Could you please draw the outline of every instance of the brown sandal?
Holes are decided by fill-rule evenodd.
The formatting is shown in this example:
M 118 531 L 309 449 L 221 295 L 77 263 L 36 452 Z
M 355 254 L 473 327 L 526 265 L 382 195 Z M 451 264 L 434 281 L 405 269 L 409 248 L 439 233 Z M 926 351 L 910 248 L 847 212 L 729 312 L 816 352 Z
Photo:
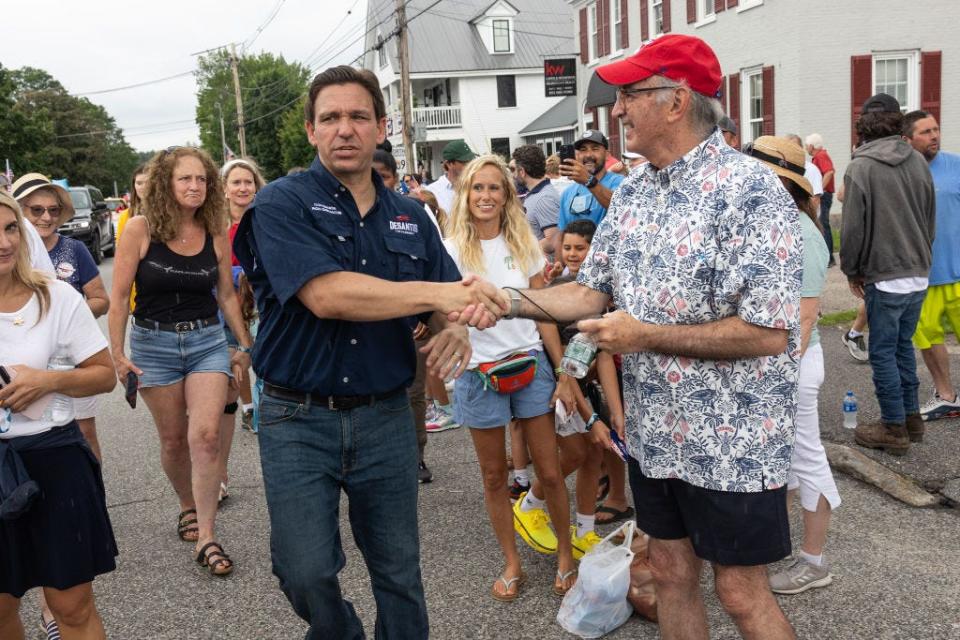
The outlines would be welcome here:
M 573 587 L 577 580 L 565 587 L 566 582 L 572 577 L 578 576 L 578 568 L 575 568 L 563 573 L 558 569 L 554 580 L 553 591 L 557 596 L 563 596 Z
M 203 546 L 197 553 L 196 560 L 202 567 L 207 567 L 212 575 L 217 576 L 228 576 L 233 570 L 233 564 L 229 557 L 224 551 L 221 545 L 215 541 L 211 541 Z M 214 549 L 207 553 L 210 548 Z
M 184 541 L 191 542 L 197 542 L 199 539 L 199 530 L 197 526 L 198 522 L 196 515 L 196 509 L 189 509 L 179 513 L 178 518 L 177 533 L 179 538 Z M 192 514 L 194 518 L 186 518 Z
M 507 578 L 501 575 L 495 582 L 491 590 L 491 594 L 494 599 L 503 602 L 512 602 L 517 599 L 521 587 L 525 584 L 527 577 L 526 573 L 521 570 L 520 574 L 512 578 Z M 501 593 L 497 592 L 496 588 L 498 584 L 502 584 L 505 590 Z

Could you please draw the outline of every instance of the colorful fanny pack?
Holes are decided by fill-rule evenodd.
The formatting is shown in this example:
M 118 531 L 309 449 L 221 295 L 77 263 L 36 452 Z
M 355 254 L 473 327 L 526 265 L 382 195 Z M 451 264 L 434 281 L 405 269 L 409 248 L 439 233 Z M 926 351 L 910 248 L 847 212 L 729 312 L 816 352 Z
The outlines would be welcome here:
M 534 380 L 538 365 L 537 351 L 517 353 L 493 362 L 480 363 L 475 370 L 484 382 L 484 389 L 490 388 L 501 394 L 510 394 L 526 387 Z

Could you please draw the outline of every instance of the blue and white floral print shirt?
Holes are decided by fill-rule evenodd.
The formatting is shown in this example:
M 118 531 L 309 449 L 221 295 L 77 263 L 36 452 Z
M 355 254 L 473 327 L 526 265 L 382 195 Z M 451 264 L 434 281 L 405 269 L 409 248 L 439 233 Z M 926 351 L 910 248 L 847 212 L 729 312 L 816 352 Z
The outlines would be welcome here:
M 704 324 L 736 315 L 750 324 L 790 330 L 787 351 L 776 356 L 719 361 L 644 352 L 628 354 L 623 357 L 624 389 L 628 449 L 648 478 L 677 478 L 699 487 L 732 492 L 757 492 L 785 485 L 795 433 L 794 420 L 799 362 L 799 304 L 802 276 L 802 238 L 797 208 L 777 176 L 760 162 L 729 147 L 716 129 L 705 141 L 662 171 L 650 166 L 632 173 L 615 193 L 578 276 L 579 283 L 612 296 L 616 306 L 643 322 L 661 325 Z

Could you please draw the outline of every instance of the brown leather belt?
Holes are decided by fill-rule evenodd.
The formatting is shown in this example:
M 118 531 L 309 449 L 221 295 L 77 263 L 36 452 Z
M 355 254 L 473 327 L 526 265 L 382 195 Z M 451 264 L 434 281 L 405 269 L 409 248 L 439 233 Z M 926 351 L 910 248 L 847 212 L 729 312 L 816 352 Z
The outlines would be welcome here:
M 264 382 L 264 393 L 279 399 L 300 404 L 307 404 L 325 407 L 332 411 L 349 410 L 364 406 L 371 406 L 377 402 L 394 396 L 402 392 L 402 387 L 382 394 L 357 395 L 347 396 L 323 395 L 292 390 L 266 382 Z

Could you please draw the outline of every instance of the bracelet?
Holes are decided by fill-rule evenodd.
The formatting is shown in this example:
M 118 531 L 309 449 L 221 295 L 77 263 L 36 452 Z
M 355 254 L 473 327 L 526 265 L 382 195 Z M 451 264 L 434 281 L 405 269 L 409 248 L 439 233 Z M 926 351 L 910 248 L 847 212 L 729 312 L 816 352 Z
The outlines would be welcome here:
M 589 419 L 585 426 L 586 431 L 590 431 L 593 426 L 600 418 L 600 417 L 597 413 L 593 413 Z
M 554 372 L 556 376 L 561 376 L 559 375 L 567 374 L 566 373 L 560 366 L 554 368 Z

